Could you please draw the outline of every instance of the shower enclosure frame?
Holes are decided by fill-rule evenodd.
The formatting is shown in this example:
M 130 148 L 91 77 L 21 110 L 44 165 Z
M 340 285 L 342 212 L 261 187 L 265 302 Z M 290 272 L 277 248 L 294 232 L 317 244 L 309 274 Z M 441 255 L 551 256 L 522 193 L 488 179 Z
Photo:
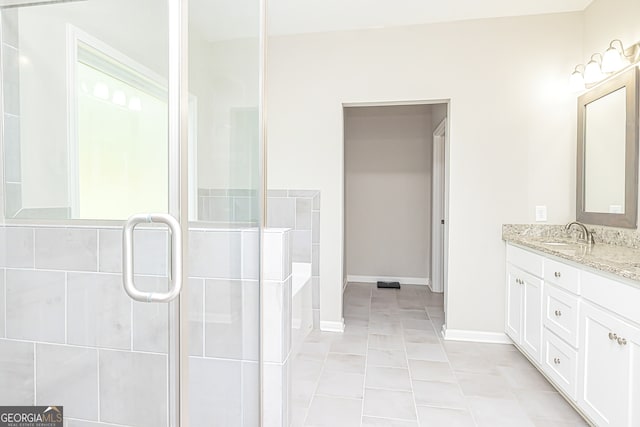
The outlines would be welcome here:
M 169 205 L 168 213 L 178 220 L 182 234 L 182 259 L 186 265 L 188 258 L 188 247 L 189 225 L 198 225 L 197 221 L 189 223 L 189 180 L 191 173 L 189 169 L 189 108 L 190 102 L 188 85 L 189 75 L 189 0 L 166 0 L 168 9 L 168 109 Z M 189 372 L 187 286 L 169 305 L 168 390 L 168 427 L 189 427 Z M 266 130 L 265 119 L 267 36 L 266 19 L 267 0 L 259 0 L 259 38 L 258 169 L 258 222 L 259 260 L 258 269 L 259 291 L 259 379 L 259 396 L 258 418 L 263 426 L 263 324 L 262 320 L 263 284 L 263 232 L 266 222 Z M 2 224 L 42 225 L 105 226 L 123 225 L 126 221 L 74 219 L 33 219 L 7 218 L 3 208 Z M 0 0 L 0 9 L 31 7 L 48 4 L 82 2 L 87 0 Z M 181 271 L 183 283 L 188 283 L 188 270 L 185 265 Z M 6 194 L 0 191 L 0 202 L 4 208 L 6 201 Z M 0 176 L 5 176 L 4 162 L 0 162 Z M 4 136 L 4 123 L 0 119 L 0 133 Z M 0 102 L 0 116 L 4 115 L 4 106 Z M 5 151 L 3 139 L 1 148 L 4 159 Z
M 182 261 L 188 260 L 189 205 L 188 176 L 189 112 L 188 67 L 188 0 L 168 0 L 169 29 L 168 99 L 169 117 L 169 213 L 178 219 L 183 236 L 182 251 Z M 185 427 L 189 426 L 188 415 L 188 391 L 189 387 L 188 362 L 188 316 L 186 286 L 181 294 L 169 304 L 168 389 L 168 426 Z M 181 271 L 183 284 L 188 282 L 188 269 L 183 267 Z

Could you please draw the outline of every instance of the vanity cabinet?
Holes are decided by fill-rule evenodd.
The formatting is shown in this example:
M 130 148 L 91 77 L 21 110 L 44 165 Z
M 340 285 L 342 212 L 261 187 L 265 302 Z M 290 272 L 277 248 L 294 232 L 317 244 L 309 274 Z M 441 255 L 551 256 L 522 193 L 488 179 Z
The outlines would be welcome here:
M 505 331 L 516 345 L 577 408 L 597 426 L 640 427 L 640 284 L 592 270 L 574 263 L 565 263 L 562 259 L 507 244 L 507 299 Z

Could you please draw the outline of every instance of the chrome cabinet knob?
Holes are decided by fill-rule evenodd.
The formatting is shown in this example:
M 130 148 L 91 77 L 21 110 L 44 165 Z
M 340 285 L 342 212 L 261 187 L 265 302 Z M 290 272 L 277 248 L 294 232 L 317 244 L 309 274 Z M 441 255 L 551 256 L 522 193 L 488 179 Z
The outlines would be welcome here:
M 619 337 L 617 339 L 618 344 L 622 346 L 626 345 L 627 344 L 627 340 L 625 338 Z
M 554 358 L 554 360 L 553 358 L 554 364 L 559 365 L 561 362 L 562 361 L 558 358 Z
M 617 340 L 618 338 L 617 334 L 613 333 L 614 332 L 609 332 L 609 334 L 608 335 L 610 340 Z
M 556 315 L 554 316 L 560 317 L 562 316 L 562 312 L 560 310 L 556 310 L 554 314 Z
M 561 273 L 559 272 L 555 272 L 554 275 L 556 278 L 560 278 L 561 277 Z

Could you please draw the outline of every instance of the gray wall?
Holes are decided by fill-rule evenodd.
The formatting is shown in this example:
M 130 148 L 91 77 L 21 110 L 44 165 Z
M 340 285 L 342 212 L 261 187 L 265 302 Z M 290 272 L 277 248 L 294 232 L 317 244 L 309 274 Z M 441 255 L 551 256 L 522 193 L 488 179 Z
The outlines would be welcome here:
M 431 236 L 430 228 L 431 206 L 432 134 L 432 106 L 415 105 L 411 106 L 355 107 L 345 109 L 345 161 L 346 269 L 348 275 L 405 277 L 427 279 L 430 273 L 430 259 Z

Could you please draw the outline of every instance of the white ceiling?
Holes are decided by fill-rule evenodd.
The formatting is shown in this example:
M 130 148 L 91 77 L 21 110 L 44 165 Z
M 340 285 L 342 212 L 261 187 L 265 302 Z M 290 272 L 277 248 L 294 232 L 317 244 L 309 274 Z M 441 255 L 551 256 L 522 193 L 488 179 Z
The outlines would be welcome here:
M 485 18 L 580 11 L 585 9 L 592 0 L 267 0 L 269 34 L 279 35 L 377 28 Z M 190 0 L 191 21 L 196 30 L 209 40 L 229 39 L 255 36 L 257 32 L 256 25 L 258 14 L 257 8 L 258 0 Z

